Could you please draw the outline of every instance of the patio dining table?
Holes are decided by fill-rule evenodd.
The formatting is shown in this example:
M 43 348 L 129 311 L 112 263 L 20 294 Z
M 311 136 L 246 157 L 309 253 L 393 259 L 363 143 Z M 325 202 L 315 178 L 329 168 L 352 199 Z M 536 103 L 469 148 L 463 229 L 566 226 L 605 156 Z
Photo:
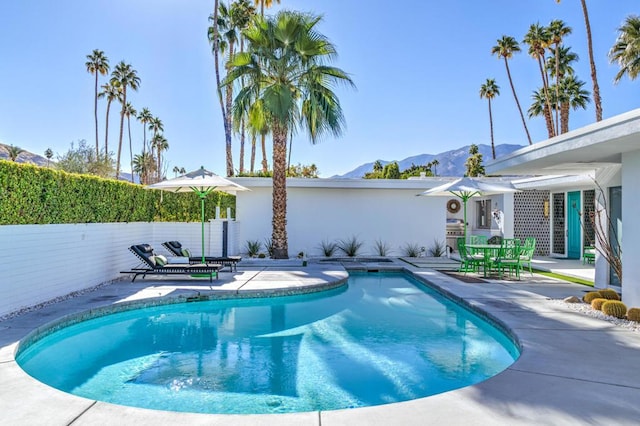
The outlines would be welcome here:
M 502 246 L 499 244 L 466 244 L 466 247 L 475 251 L 482 252 L 484 260 L 483 263 L 483 276 L 487 278 L 487 266 L 490 262 L 489 261 L 492 256 L 494 257 L 498 255 L 499 250 Z

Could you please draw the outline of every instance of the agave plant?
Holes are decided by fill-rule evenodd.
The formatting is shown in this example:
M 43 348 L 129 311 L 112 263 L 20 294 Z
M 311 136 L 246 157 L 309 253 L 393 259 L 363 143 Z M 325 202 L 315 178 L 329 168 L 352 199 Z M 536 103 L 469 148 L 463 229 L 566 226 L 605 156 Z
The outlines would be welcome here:
M 320 243 L 319 247 L 325 257 L 332 257 L 337 249 L 337 243 L 328 241 L 329 240 L 324 240 Z
M 404 256 L 409 257 L 419 257 L 422 252 L 422 248 L 419 244 L 411 243 L 406 243 L 406 244 L 402 246 L 401 250 Z
M 379 239 L 374 242 L 374 250 L 377 255 L 382 256 L 387 256 L 387 255 L 390 250 L 390 245 L 386 242 L 380 239 Z
M 341 250 L 345 255 L 349 257 L 353 257 L 357 256 L 358 252 L 362 246 L 364 242 L 359 241 L 355 235 L 349 238 L 344 240 L 339 240 L 337 244 L 337 248 Z
M 264 245 L 269 257 L 273 257 L 273 247 L 274 249 L 272 238 L 265 238 L 264 241 Z
M 257 256 L 259 253 L 262 247 L 262 243 L 258 240 L 248 240 L 245 244 L 245 250 L 247 255 L 252 258 Z
M 441 257 L 445 255 L 446 255 L 446 246 L 444 242 L 440 240 L 434 239 L 434 241 L 433 245 L 429 247 L 428 251 L 430 256 L 435 257 Z

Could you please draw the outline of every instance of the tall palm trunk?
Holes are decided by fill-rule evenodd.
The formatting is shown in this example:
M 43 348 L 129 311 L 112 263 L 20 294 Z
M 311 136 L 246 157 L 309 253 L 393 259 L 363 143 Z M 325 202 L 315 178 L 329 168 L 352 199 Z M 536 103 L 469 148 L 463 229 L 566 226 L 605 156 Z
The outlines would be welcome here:
M 108 98 L 106 111 L 105 130 L 105 159 L 109 157 L 108 144 L 109 121 L 110 107 L 112 100 Z
M 250 173 L 253 174 L 254 172 L 255 167 L 256 147 L 256 142 L 257 142 L 255 133 L 252 133 L 251 144 L 251 148 L 250 169 Z
M 119 179 L 121 160 L 122 143 L 123 137 L 124 126 L 124 122 L 126 103 L 127 93 L 126 86 L 125 84 L 123 88 L 122 109 L 120 114 L 121 116 L 120 125 L 119 142 L 117 155 L 116 172 L 116 180 Z
M 544 110 L 543 110 L 549 138 L 555 136 L 556 132 L 554 127 L 552 115 L 552 111 L 549 94 L 548 87 L 548 80 L 546 72 L 544 71 L 543 62 L 541 55 L 537 55 L 537 57 L 543 83 L 543 92 L 545 97 L 545 101 Z
M 590 63 L 591 72 L 591 76 L 593 84 L 593 95 L 596 113 L 596 121 L 602 121 L 602 109 L 600 93 L 597 78 L 596 68 L 594 59 L 592 41 L 592 37 L 590 24 L 586 2 L 586 0 L 581 0 L 585 23 L 587 36 L 588 48 Z
M 219 56 L 219 40 L 220 36 L 217 24 L 218 20 L 219 0 L 215 0 L 214 4 L 213 23 L 212 27 L 214 32 L 213 37 L 213 44 L 214 62 L 216 82 L 216 90 L 218 97 L 224 125 L 225 135 L 226 157 L 226 166 L 227 176 L 233 176 L 233 165 L 231 149 L 231 129 L 228 117 L 229 111 L 226 110 L 221 87 Z
M 262 169 L 265 174 L 268 170 L 268 164 L 266 154 L 266 133 L 262 133 L 261 138 L 262 161 Z
M 98 76 L 99 72 L 96 68 L 95 85 L 94 110 L 95 128 L 95 137 L 96 159 L 99 159 L 99 143 L 98 122 L 98 114 L 97 110 L 98 100 Z
M 231 113 L 233 98 L 233 86 L 228 84 L 226 92 L 226 113 L 225 132 L 226 154 L 226 160 L 227 176 L 234 176 L 232 148 L 232 117 Z M 234 54 L 234 48 L 233 43 L 229 43 L 229 58 L 232 58 Z
M 560 129 L 559 118 L 559 113 L 561 109 L 560 105 L 560 95 L 559 91 L 560 79 L 559 54 L 559 50 L 560 44 L 556 42 L 555 49 L 555 59 L 556 89 L 555 87 L 556 95 L 556 108 L 555 112 L 556 126 L 556 130 L 558 134 L 566 132 Z
M 563 102 L 561 105 L 561 131 L 563 134 L 568 132 L 569 130 L 569 123 L 570 103 L 568 102 Z
M 244 173 L 244 160 L 245 152 L 244 154 L 245 148 L 245 126 L 244 117 L 241 121 L 241 126 L 240 145 L 240 149 L 239 170 L 241 174 Z
M 287 129 L 278 123 L 274 123 L 272 130 L 273 140 L 273 196 L 272 207 L 273 211 L 272 228 L 273 258 L 278 259 L 288 259 L 288 242 L 286 226 L 287 195 L 286 184 L 286 163 L 287 141 Z
M 504 60 L 509 81 L 519 113 L 520 113 L 521 118 L 525 131 L 528 141 L 529 145 L 532 145 L 532 141 L 526 124 L 525 118 L 522 111 L 515 89 L 510 72 L 509 66 L 508 65 L 508 61 L 506 57 L 504 57 Z
M 490 122 L 490 133 L 491 139 L 492 157 L 495 161 L 496 157 L 495 147 L 494 140 L 494 132 L 492 118 L 491 98 L 489 96 L 488 101 L 489 114 Z M 435 165 L 434 166 L 434 170 L 436 170 L 435 169 Z M 434 176 L 436 172 L 434 171 Z
M 132 142 L 131 132 L 130 123 L 130 115 L 127 115 L 128 139 L 129 138 L 130 159 L 131 177 L 131 183 L 134 183 L 133 159 Z

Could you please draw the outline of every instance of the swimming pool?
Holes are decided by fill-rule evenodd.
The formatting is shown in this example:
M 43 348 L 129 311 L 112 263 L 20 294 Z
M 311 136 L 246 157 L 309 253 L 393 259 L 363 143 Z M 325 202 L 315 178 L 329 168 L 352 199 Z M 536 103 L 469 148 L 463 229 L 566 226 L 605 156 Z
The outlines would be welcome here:
M 124 312 L 88 320 L 59 330 L 21 350 L 16 359 L 25 371 L 42 382 L 75 395 L 123 405 L 176 411 L 210 413 L 276 413 L 339 409 L 384 404 L 423 397 L 474 384 L 502 371 L 518 357 L 517 347 L 504 335 L 477 316 L 403 274 L 375 274 L 351 273 L 347 287 L 310 295 L 262 299 L 244 299 L 177 304 Z

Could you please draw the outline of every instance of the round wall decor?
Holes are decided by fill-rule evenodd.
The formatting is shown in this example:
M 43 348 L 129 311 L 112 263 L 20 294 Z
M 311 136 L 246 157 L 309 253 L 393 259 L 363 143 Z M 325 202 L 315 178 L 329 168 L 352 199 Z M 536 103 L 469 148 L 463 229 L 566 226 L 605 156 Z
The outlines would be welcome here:
M 455 199 L 450 199 L 447 204 L 447 208 L 448 212 L 455 214 L 456 213 L 460 210 L 461 206 L 459 201 Z

